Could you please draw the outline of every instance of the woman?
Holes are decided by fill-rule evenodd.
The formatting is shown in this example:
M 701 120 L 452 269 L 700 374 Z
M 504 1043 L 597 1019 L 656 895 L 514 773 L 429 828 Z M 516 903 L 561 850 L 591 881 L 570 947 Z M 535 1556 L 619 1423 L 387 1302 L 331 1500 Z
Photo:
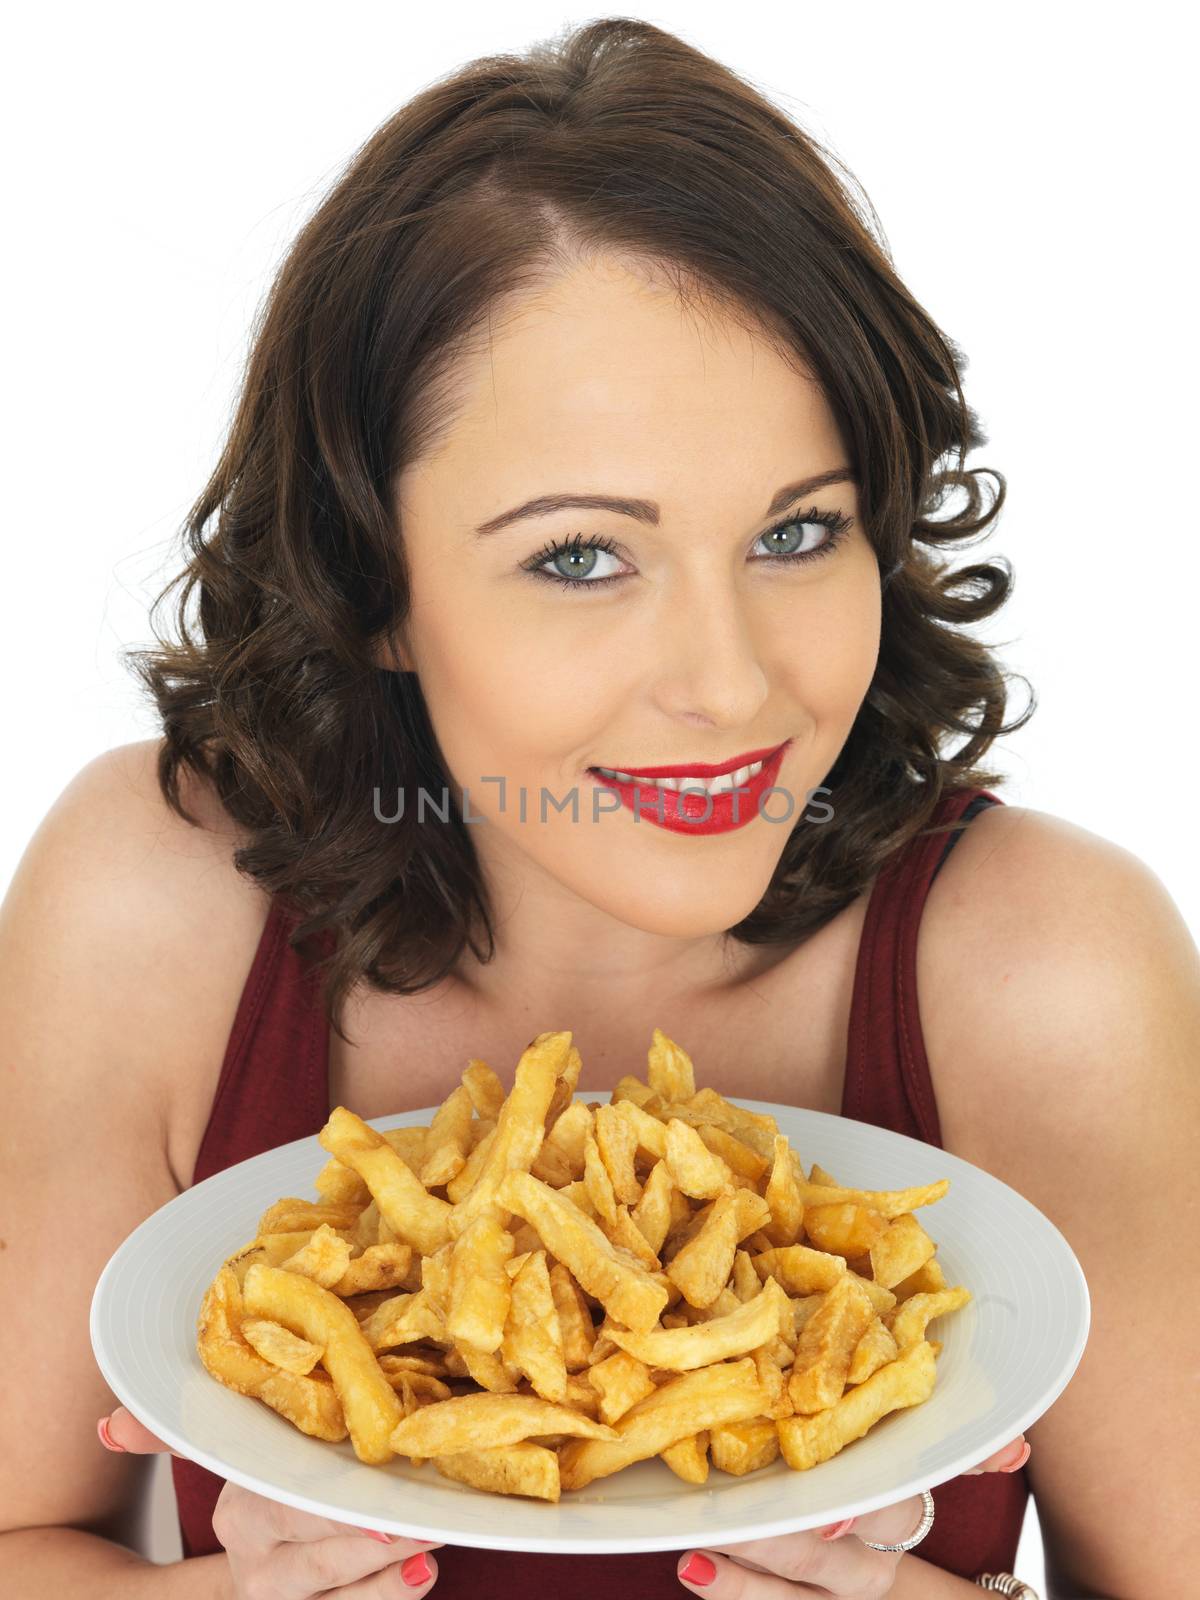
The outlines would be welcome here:
M 7 1303 L 0 1575 L 7 1593 L 282 1596 L 573 1592 L 733 1596 L 965 1596 L 984 1573 L 1011 1570 L 1028 1489 L 1036 1493 L 1053 1596 L 1176 1593 L 1197 1470 L 1184 1417 L 1197 1291 L 1174 1253 L 1190 1189 L 1200 963 L 1169 894 L 1132 854 L 1060 819 L 1000 803 L 980 762 L 1005 723 L 1005 675 L 967 628 L 1002 606 L 1011 576 L 991 562 L 953 572 L 933 555 L 985 530 L 997 514 L 964 456 L 983 439 L 960 389 L 961 356 L 903 287 L 823 151 L 734 75 L 650 24 L 610 18 L 521 57 L 478 61 L 422 93 L 373 136 L 298 238 L 267 305 L 227 448 L 193 514 L 177 641 L 135 658 L 161 716 L 162 738 L 109 751 L 75 777 L 28 847 L 3 910 L 3 1013 L 10 1058 L 5 1176 Z M 908 1131 L 997 1173 L 1053 1218 L 1079 1255 L 1093 1293 L 1094 1333 L 1072 1384 L 1024 1440 L 935 1491 L 933 1528 L 914 1497 L 832 1529 L 704 1551 L 571 1559 L 383 1541 L 254 1496 L 176 1459 L 185 1560 L 153 1569 L 126 1549 L 139 1452 L 160 1447 L 114 1401 L 86 1356 L 87 1307 L 100 1265 L 137 1223 L 183 1188 L 260 1150 L 316 1131 L 335 1103 L 369 1117 L 440 1102 L 472 1055 L 504 1068 L 537 1030 L 570 1027 L 594 1092 L 638 1066 L 655 1025 L 691 1049 L 704 1082 L 735 1096 L 784 1100 Z M 773 782 L 761 808 L 713 797 L 709 829 L 691 823 L 696 798 L 629 782 L 630 769 L 730 771 L 753 799 L 759 760 Z

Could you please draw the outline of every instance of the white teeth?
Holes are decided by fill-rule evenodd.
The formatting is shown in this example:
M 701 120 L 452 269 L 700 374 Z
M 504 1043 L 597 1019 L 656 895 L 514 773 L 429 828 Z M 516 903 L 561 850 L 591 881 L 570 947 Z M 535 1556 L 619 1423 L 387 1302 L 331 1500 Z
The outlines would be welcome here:
M 743 785 L 761 771 L 763 763 L 759 761 L 738 769 L 732 773 L 720 775 L 708 781 L 697 777 L 670 777 L 658 779 L 638 778 L 619 770 L 600 767 L 596 769 L 605 775 L 626 782 L 645 784 L 678 791 L 693 789 L 714 795 L 730 791 Z

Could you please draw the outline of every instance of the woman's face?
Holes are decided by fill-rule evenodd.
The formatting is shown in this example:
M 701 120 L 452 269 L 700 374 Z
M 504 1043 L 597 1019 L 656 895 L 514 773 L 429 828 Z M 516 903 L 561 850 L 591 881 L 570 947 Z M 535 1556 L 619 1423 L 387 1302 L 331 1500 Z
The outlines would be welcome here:
M 445 443 L 398 476 L 397 506 L 413 601 L 388 663 L 417 673 L 444 761 L 468 818 L 483 872 L 534 885 L 557 904 L 585 905 L 633 928 L 685 940 L 720 933 L 749 914 L 765 892 L 790 832 L 843 746 L 875 670 L 881 631 L 878 561 L 861 527 L 855 485 L 843 481 L 775 503 L 780 489 L 851 465 L 830 410 L 816 387 L 734 318 L 684 310 L 673 289 L 652 283 L 612 257 L 558 277 L 497 326 L 489 348 L 456 373 L 462 409 Z M 739 799 L 740 826 L 703 832 L 673 814 L 718 815 L 718 801 L 643 798 L 641 814 L 588 771 L 715 765 L 787 743 L 774 783 L 794 798 L 779 793 Z M 551 496 L 612 497 L 639 502 L 640 516 L 597 505 L 528 512 L 481 533 L 514 509 Z M 853 520 L 833 545 L 829 526 L 808 520 L 813 508 Z M 837 804 L 836 793 L 807 806 L 821 819 Z

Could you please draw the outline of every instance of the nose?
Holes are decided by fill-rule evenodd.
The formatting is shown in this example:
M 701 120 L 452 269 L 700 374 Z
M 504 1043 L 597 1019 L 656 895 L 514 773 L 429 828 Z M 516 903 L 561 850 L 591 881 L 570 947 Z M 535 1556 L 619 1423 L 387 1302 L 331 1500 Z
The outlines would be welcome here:
M 655 620 L 646 656 L 653 665 L 658 703 L 667 715 L 692 721 L 697 726 L 752 727 L 769 692 L 764 618 L 756 615 L 751 597 L 740 591 L 725 570 L 690 576 L 687 584 L 664 598 L 664 605 Z

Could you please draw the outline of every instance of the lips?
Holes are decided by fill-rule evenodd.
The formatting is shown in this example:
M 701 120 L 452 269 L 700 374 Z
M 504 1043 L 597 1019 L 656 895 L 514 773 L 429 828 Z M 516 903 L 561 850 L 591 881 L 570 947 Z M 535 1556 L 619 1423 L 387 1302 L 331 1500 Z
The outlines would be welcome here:
M 736 771 L 757 762 L 765 762 L 785 747 L 781 745 L 766 747 L 741 754 L 721 764 L 687 763 L 653 767 L 609 766 L 606 770 L 623 772 L 632 777 L 651 779 L 674 777 L 694 777 L 702 779 L 709 779 Z M 590 767 L 589 771 L 597 772 L 602 770 L 598 765 Z
M 598 785 L 615 793 L 623 806 L 633 812 L 636 820 L 672 832 L 703 836 L 723 834 L 745 827 L 759 814 L 764 797 L 775 785 L 789 741 L 772 752 L 766 752 L 759 772 L 734 791 L 706 793 L 697 788 L 670 788 L 655 784 L 640 776 L 635 781 L 609 777 L 601 769 L 587 768 L 589 778 Z M 674 778 L 677 771 L 659 768 L 664 776 Z

